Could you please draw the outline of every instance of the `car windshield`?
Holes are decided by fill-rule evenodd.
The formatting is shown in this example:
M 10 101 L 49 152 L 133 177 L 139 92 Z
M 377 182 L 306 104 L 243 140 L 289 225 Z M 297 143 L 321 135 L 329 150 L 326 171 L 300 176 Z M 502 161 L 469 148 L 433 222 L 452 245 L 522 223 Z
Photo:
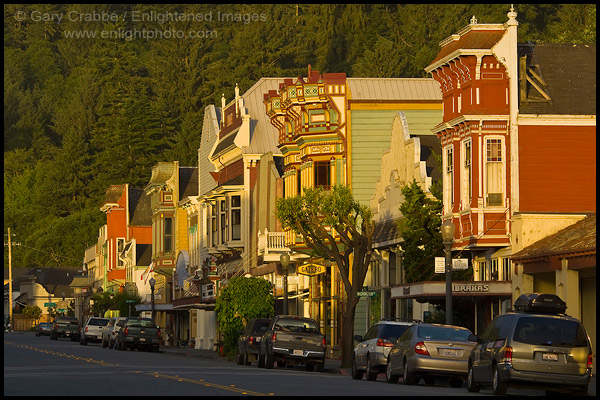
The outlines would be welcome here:
M 281 319 L 276 322 L 275 328 L 283 331 L 301 333 L 314 333 L 319 331 L 315 322 L 314 321 L 299 319 Z
M 402 325 L 390 324 L 388 325 L 384 325 L 380 331 L 379 338 L 389 340 L 392 338 L 399 338 L 411 325 Z
M 97 318 L 92 318 L 88 323 L 88 325 L 103 326 L 107 325 L 108 321 L 109 320 Z
M 587 346 L 587 339 L 584 331 L 580 323 L 576 321 L 556 318 L 534 317 L 521 317 L 516 326 L 513 338 L 516 341 L 529 344 L 538 345 L 546 345 L 570 347 L 583 347 Z
M 149 319 L 138 319 L 134 320 L 128 320 L 125 325 L 127 326 L 134 327 L 143 327 L 147 328 L 155 326 L 153 321 Z
M 461 328 L 438 326 L 419 326 L 417 332 L 417 336 L 422 339 L 429 340 L 457 341 L 468 341 L 468 338 L 471 333 L 468 329 Z

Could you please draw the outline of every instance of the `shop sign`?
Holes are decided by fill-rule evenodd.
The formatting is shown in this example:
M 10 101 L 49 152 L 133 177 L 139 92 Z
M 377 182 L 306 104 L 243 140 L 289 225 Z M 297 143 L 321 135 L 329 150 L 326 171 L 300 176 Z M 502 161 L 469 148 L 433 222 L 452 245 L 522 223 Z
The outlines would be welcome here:
M 466 292 L 471 293 L 484 292 L 488 292 L 489 290 L 489 284 L 478 284 L 474 283 L 464 284 L 453 283 L 452 291 L 455 292 Z
M 468 259 L 464 258 L 460 258 L 456 259 L 452 259 L 452 271 L 464 270 L 468 269 Z M 445 273 L 445 257 L 435 257 L 435 273 Z
M 316 264 L 306 264 L 302 265 L 299 265 L 296 269 L 297 274 L 301 274 L 309 276 L 314 276 L 325 273 L 327 269 L 325 266 Z
M 376 297 L 377 292 L 375 291 L 361 291 L 357 292 L 357 297 Z

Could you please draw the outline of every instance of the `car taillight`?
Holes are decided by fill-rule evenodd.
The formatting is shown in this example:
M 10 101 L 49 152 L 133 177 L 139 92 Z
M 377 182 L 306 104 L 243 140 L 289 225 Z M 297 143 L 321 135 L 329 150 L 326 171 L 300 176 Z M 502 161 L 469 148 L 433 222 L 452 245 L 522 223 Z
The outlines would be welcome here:
M 272 342 L 275 343 L 277 339 L 277 333 L 275 332 L 274 331 L 271 337 Z
M 429 353 L 423 342 L 421 341 L 416 344 L 414 350 L 415 348 L 415 353 L 422 355 L 429 355 Z
M 124 328 L 124 335 L 127 336 L 128 334 L 128 328 Z
M 58 324 L 55 324 L 54 327 L 56 329 L 58 329 Z
M 591 353 L 589 353 L 587 359 L 587 369 L 592 369 L 593 359 L 593 354 Z
M 323 336 L 322 341 L 322 347 L 326 347 L 326 338 L 327 337 Z
M 85 332 L 88 332 L 88 328 L 87 325 L 85 328 Z
M 501 357 L 500 363 L 505 364 L 512 364 L 512 354 L 513 350 L 512 347 L 508 346 L 506 347 L 505 347 L 502 358 Z
M 161 336 L 161 332 L 160 329 L 157 329 L 157 336 L 160 340 Z
M 393 347 L 393 343 L 388 341 L 389 340 L 379 339 L 377 340 L 376 344 L 377 346 L 386 347 Z
M 249 338 L 249 344 L 252 345 L 254 344 L 254 338 L 255 337 L 251 336 Z

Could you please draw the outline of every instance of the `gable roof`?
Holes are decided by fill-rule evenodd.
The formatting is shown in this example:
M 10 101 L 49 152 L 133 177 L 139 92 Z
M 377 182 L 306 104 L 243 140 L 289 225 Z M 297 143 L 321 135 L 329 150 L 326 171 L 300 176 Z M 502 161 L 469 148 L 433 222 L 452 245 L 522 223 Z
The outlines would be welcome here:
M 198 167 L 179 167 L 179 201 L 187 197 L 192 196 L 198 196 Z
M 551 256 L 553 255 L 579 253 L 593 251 L 595 254 L 596 244 L 596 215 L 591 215 L 571 225 L 552 235 L 546 237 L 525 248 L 511 256 L 512 261 L 519 261 L 533 258 Z
M 152 213 L 150 196 L 147 196 L 143 189 L 129 188 L 129 212 L 130 224 L 136 226 L 152 226 Z
M 442 95 L 439 84 L 432 78 L 347 78 L 350 94 L 349 100 L 354 101 L 358 100 L 397 101 L 442 101 Z
M 478 25 L 470 25 L 464 28 L 456 34 L 449 37 L 440 43 L 441 49 L 435 58 L 425 70 L 429 72 L 435 64 L 459 51 L 470 50 L 490 50 L 498 43 L 505 33 L 505 31 L 502 25 L 490 24 L 480 24 Z
M 535 80 L 540 88 L 549 95 L 551 101 L 545 101 L 538 90 L 527 80 L 527 96 L 519 99 L 519 114 L 547 114 L 570 115 L 596 115 L 596 44 L 585 45 L 577 44 L 557 44 L 551 43 L 531 44 L 518 44 L 518 57 L 527 57 L 527 64 L 528 76 L 530 80 Z M 530 72 L 531 70 L 542 78 L 542 83 Z M 519 76 L 519 82 L 524 85 L 525 76 Z

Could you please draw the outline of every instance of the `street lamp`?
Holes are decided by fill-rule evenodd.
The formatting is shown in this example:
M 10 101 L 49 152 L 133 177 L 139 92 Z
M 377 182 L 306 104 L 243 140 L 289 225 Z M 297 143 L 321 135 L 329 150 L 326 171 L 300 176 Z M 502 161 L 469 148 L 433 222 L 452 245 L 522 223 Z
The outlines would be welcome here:
M 284 253 L 280 255 L 280 262 L 282 266 L 282 270 L 284 277 L 284 295 L 283 314 L 286 315 L 288 314 L 288 267 L 290 263 L 290 257 L 288 253 Z
M 152 277 L 153 278 L 150 278 L 149 282 L 151 290 L 151 316 L 153 323 L 154 321 L 154 316 L 155 312 L 154 305 L 154 293 L 156 280 Z
M 451 247 L 453 242 L 455 230 L 455 226 L 450 220 L 446 220 L 441 226 L 441 233 L 445 250 L 445 264 L 446 286 L 446 324 L 451 325 L 452 323 L 452 278 L 451 276 L 452 266 Z

